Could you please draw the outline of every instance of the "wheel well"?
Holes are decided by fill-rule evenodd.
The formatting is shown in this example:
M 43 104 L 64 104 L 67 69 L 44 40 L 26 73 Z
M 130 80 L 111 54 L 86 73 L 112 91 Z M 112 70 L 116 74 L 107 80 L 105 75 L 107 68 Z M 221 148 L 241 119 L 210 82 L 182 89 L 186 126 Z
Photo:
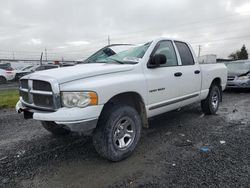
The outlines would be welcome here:
M 210 87 L 213 85 L 217 85 L 219 87 L 220 91 L 220 100 L 222 103 L 222 95 L 221 97 L 222 93 L 221 80 L 221 79 L 217 77 L 218 78 L 215 78 L 212 82 Z
M 140 94 L 139 94 L 135 92 L 124 92 L 126 93 L 121 93 L 114 96 L 106 103 L 105 104 L 102 110 L 101 115 L 106 109 L 110 107 L 110 105 L 121 104 L 128 105 L 135 108 L 135 109 L 139 114 L 141 118 L 143 127 L 149 128 L 148 127 L 148 123 L 146 111 L 145 104 Z
M 211 85 L 216 85 L 220 87 L 221 87 L 221 79 L 217 77 L 218 78 L 216 78 L 212 81 Z

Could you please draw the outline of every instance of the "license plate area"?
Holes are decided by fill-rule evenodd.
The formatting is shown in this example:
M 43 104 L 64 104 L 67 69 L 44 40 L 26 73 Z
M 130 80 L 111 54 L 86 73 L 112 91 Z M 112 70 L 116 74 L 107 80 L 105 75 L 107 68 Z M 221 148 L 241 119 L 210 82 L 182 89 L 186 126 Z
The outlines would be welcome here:
M 25 119 L 32 119 L 33 117 L 33 112 L 30 112 L 26 110 L 23 110 L 24 118 Z

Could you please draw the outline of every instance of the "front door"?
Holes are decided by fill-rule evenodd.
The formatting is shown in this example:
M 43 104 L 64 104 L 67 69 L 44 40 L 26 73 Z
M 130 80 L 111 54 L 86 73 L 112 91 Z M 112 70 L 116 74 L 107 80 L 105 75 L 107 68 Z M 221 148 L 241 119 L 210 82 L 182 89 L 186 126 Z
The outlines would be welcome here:
M 175 74 L 179 71 L 178 62 L 175 50 L 172 41 L 165 40 L 159 42 L 156 46 L 151 55 L 152 57 L 156 54 L 161 54 L 165 55 L 167 60 L 165 64 L 161 64 L 158 68 L 145 68 L 145 74 L 147 82 L 148 92 L 148 104 L 147 108 L 149 117 L 174 109 L 180 108 L 180 102 L 177 100 L 180 95 L 180 86 L 179 88 L 180 81 L 180 77 L 176 77 Z

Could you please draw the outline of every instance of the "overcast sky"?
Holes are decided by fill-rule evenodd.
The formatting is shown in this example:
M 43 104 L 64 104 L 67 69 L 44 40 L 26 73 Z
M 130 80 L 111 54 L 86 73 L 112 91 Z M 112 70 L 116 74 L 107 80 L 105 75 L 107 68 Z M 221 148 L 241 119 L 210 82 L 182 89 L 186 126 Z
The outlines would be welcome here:
M 220 57 L 226 57 L 232 52 L 240 48 L 244 43 L 250 52 L 250 0 L 211 0 L 207 1 L 197 0 L 176 0 L 172 1 L 168 0 L 4 0 L 0 1 L 0 58 L 8 57 L 23 58 L 38 58 L 41 52 L 46 48 L 48 53 L 48 58 L 52 59 L 64 57 L 66 59 L 77 59 L 86 57 L 92 52 L 107 44 L 107 39 L 109 34 L 112 43 L 141 43 L 149 41 L 160 36 L 182 39 L 190 42 L 197 54 L 198 49 L 198 45 L 201 45 L 201 55 L 208 54 L 216 54 Z

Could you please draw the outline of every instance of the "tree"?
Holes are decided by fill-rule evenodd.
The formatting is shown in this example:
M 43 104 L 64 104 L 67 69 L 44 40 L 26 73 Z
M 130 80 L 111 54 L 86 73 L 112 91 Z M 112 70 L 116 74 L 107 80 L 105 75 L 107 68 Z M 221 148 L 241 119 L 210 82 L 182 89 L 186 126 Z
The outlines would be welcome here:
M 248 59 L 248 53 L 246 48 L 245 45 L 243 45 L 240 52 L 239 56 L 241 56 L 238 58 L 245 60 L 243 59 Z
M 230 54 L 229 57 L 230 58 L 233 60 L 243 60 L 248 59 L 248 53 L 245 45 L 243 45 L 240 51 L 236 51 L 236 52 Z

